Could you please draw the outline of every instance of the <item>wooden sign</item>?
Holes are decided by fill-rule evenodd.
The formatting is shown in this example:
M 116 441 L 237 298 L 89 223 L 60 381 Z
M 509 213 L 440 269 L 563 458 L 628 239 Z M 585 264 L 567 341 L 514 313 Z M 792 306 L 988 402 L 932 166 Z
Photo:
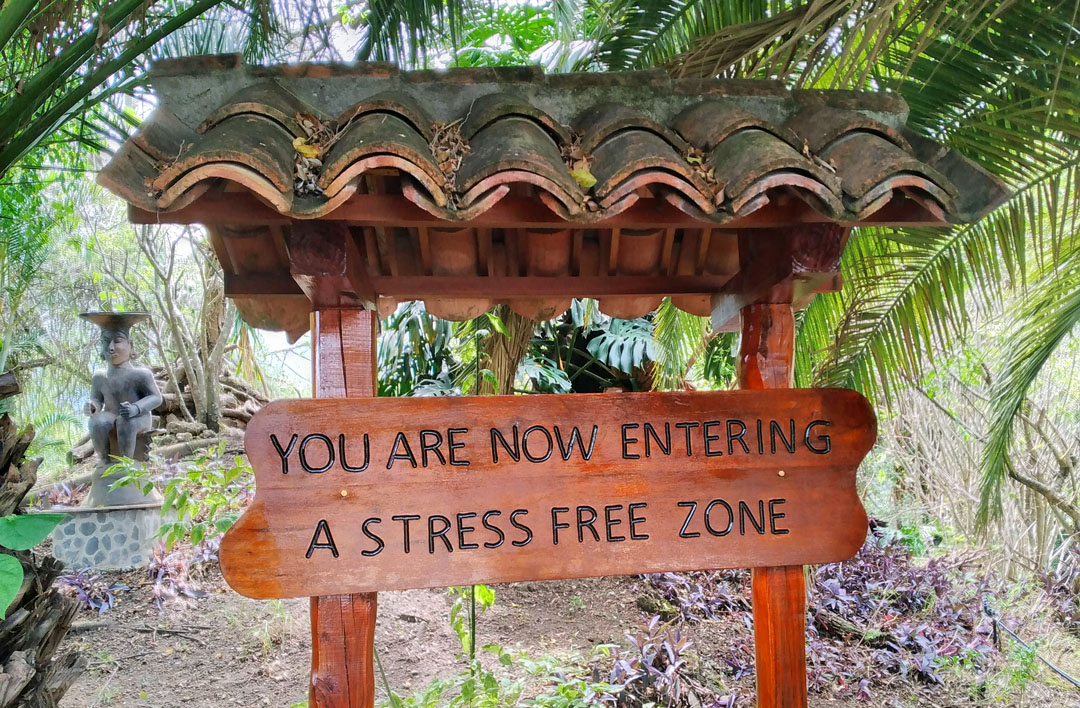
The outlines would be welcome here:
M 853 556 L 865 538 L 868 520 L 855 490 L 856 468 L 875 440 L 876 422 L 869 404 L 856 392 L 833 389 L 804 390 L 341 400 L 285 400 L 271 403 L 254 416 L 246 431 L 247 452 L 256 474 L 257 493 L 253 504 L 222 540 L 219 562 L 225 579 L 237 591 L 252 598 L 276 598 L 485 583 L 731 567 L 782 566 L 836 561 Z

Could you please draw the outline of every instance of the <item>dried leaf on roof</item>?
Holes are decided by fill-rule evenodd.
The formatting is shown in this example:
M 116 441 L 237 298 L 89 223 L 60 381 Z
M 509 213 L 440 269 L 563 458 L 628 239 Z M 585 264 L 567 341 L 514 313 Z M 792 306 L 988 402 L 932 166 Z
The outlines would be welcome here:
M 462 119 L 449 122 L 433 122 L 433 135 L 430 145 L 431 151 L 440 170 L 446 178 L 448 183 L 452 184 L 465 156 L 469 154 L 471 148 L 461 135 Z
M 292 143 L 296 156 L 294 168 L 295 180 L 294 189 L 298 194 L 309 195 L 321 195 L 323 191 L 316 183 L 323 166 L 322 158 L 336 141 L 341 133 L 333 121 L 323 121 L 313 114 L 297 112 L 294 117 L 306 136 L 296 137 Z
M 702 150 L 694 146 L 690 146 L 689 150 L 684 157 L 687 162 L 693 169 L 696 174 L 701 177 L 715 194 L 719 193 L 722 194 L 723 190 L 719 180 L 715 174 L 715 169 L 706 162 L 706 156 Z

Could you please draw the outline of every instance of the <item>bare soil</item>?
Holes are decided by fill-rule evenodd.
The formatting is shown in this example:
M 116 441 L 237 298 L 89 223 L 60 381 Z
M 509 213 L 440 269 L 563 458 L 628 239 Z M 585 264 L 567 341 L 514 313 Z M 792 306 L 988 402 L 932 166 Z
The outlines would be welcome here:
M 309 600 L 299 599 L 270 602 L 248 600 L 227 589 L 215 570 L 201 584 L 209 597 L 185 601 L 171 601 L 161 610 L 152 603 L 153 593 L 142 572 L 109 577 L 132 587 L 106 615 L 84 610 L 64 644 L 82 648 L 92 664 L 61 702 L 65 708 L 133 707 L 202 708 L 229 706 L 285 708 L 306 699 L 310 655 Z M 630 577 L 496 585 L 497 602 L 478 622 L 478 645 L 492 642 L 536 656 L 550 655 L 579 662 L 601 644 L 627 646 L 626 635 L 637 630 L 648 615 L 638 607 L 639 598 L 650 593 L 643 580 Z M 459 641 L 447 621 L 452 600 L 442 589 L 380 593 L 376 645 L 390 687 L 405 695 L 421 690 L 434 678 L 451 676 L 464 668 Z M 933 691 L 898 676 L 890 686 L 876 686 L 871 701 L 860 701 L 841 690 L 811 695 L 810 705 L 832 708 L 863 706 L 1037 706 L 1041 708 L 1080 706 L 1080 695 L 1042 669 L 1021 691 L 1007 695 L 1008 658 L 1001 655 L 989 674 L 965 676 Z M 745 613 L 733 613 L 716 620 L 681 625 L 699 658 L 701 674 L 719 694 L 741 694 L 736 707 L 752 706 L 753 676 L 732 677 L 725 659 L 740 653 L 744 659 L 752 659 L 752 640 Z M 974 690 L 981 681 L 992 683 L 990 692 Z M 380 698 L 385 695 L 381 679 L 376 685 Z

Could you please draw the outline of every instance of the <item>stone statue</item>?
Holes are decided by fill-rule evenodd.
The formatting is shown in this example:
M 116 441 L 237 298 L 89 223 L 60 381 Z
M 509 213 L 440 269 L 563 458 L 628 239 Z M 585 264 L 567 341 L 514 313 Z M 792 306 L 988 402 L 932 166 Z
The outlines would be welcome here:
M 140 460 L 145 460 L 148 446 L 146 435 L 152 428 L 152 411 L 163 402 L 152 372 L 148 368 L 135 366 L 131 360 L 134 354 L 130 337 L 130 328 L 136 323 L 149 319 L 148 313 L 88 312 L 79 316 L 100 327 L 101 356 L 107 362 L 105 368 L 95 372 L 92 379 L 91 395 L 84 412 L 90 416 L 89 431 L 96 454 L 97 463 L 90 491 L 82 506 L 93 507 L 139 504 L 156 500 L 145 496 L 135 485 L 115 489 L 108 488 L 116 480 L 107 475 L 108 467 L 116 462 L 111 457 L 119 456 Z

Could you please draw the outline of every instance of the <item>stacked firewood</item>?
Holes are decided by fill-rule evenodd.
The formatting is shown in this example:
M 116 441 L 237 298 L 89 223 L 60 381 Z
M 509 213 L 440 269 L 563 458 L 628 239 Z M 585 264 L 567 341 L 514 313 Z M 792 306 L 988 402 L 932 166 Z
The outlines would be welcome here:
M 85 659 L 73 651 L 58 658 L 53 658 L 58 646 L 68 631 L 79 604 L 51 586 L 64 566 L 54 558 L 30 551 L 16 551 L 0 548 L 0 552 L 14 555 L 23 564 L 24 581 L 4 620 L 0 622 L 0 708 L 10 708 L 30 706 L 46 708 L 57 706 L 61 698 L 85 667 Z M 32 427 L 20 432 L 7 414 L 0 416 L 0 517 L 15 514 L 36 481 L 40 460 L 26 460 L 23 455 L 35 436 Z M 19 391 L 11 373 L 0 375 L 0 400 Z
M 229 448 L 241 449 L 246 427 L 251 418 L 269 399 L 246 383 L 230 374 L 224 373 L 218 378 L 221 407 L 221 424 L 218 432 L 197 421 L 193 396 L 188 388 L 182 367 L 177 369 L 178 386 L 174 387 L 169 383 L 167 370 L 163 367 L 151 367 L 164 401 L 154 412 L 155 433 L 151 449 L 156 455 L 167 458 L 188 456 L 201 449 L 215 447 L 224 440 Z M 71 464 L 80 463 L 92 457 L 93 449 L 88 437 L 84 437 L 70 452 Z M 175 393 L 178 387 L 182 394 Z

